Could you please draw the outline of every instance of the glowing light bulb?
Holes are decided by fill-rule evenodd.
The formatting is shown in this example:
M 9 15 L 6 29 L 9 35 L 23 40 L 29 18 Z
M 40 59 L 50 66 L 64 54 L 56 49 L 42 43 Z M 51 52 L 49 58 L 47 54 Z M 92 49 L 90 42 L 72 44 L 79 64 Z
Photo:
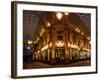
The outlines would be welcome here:
M 29 45 L 33 43 L 33 41 L 32 40 L 28 40 L 28 42 L 27 42 Z
M 59 20 L 62 18 L 62 13 L 57 13 L 56 15 Z
M 63 14 L 67 15 L 70 13 L 66 12 Z

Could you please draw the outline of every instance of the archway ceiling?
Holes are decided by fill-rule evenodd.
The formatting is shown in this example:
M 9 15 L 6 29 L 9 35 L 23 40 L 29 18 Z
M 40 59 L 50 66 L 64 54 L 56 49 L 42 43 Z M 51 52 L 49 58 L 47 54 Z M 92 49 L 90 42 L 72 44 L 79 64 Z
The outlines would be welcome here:
M 62 13 L 63 15 L 62 19 L 60 21 L 57 19 L 56 12 L 51 12 L 37 11 L 24 11 L 23 13 L 24 15 L 23 14 L 24 23 L 23 21 L 24 25 L 24 37 L 28 35 L 26 34 L 30 35 L 30 39 L 33 39 L 35 41 L 40 32 L 41 32 L 42 28 L 45 28 L 46 26 L 46 22 L 50 22 L 51 25 L 58 24 L 66 25 L 66 24 L 70 26 L 73 30 L 77 30 L 75 29 L 79 30 L 79 32 L 84 34 L 84 35 L 88 37 L 89 35 L 90 37 L 91 30 L 90 32 L 91 28 L 91 20 L 90 22 L 91 18 L 91 15 L 86 13 L 69 13 L 69 15 L 64 15 L 64 13 Z

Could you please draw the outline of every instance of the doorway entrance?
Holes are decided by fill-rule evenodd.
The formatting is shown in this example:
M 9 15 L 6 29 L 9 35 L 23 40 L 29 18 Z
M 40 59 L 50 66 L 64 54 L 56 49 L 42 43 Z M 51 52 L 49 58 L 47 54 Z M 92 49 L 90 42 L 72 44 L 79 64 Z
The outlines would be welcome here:
M 65 49 L 63 48 L 56 48 L 56 63 L 64 63 L 65 55 Z

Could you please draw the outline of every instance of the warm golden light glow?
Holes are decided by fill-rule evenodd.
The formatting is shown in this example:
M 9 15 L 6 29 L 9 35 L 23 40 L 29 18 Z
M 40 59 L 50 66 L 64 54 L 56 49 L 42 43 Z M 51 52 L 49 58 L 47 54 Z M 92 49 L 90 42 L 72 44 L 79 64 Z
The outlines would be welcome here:
M 79 28 L 77 32 L 80 32 Z
M 80 50 L 80 49 L 77 45 L 73 44 L 70 44 L 68 41 L 68 47 L 73 48 Z
M 88 40 L 90 40 L 90 37 L 87 37 Z
M 38 52 L 43 51 L 47 49 L 48 49 L 49 46 L 52 47 L 52 43 L 51 41 L 48 47 L 48 44 L 41 48 L 41 50 L 39 50 L 35 53 L 40 53 Z
M 28 40 L 28 42 L 27 42 L 29 45 L 33 43 L 33 41 L 32 40 Z
M 81 35 L 85 34 L 83 33 L 82 31 Z
M 44 46 L 41 50 L 42 51 L 46 50 L 48 47 L 48 45 Z
M 38 54 L 40 51 L 37 51 Z
M 57 41 L 56 44 L 59 48 L 60 47 L 64 46 L 64 42 L 62 41 Z
M 70 47 L 70 43 L 68 41 L 68 47 Z
M 49 46 L 52 47 L 52 42 L 50 42 Z
M 73 44 L 70 45 L 71 48 L 75 48 L 78 49 L 78 46 Z
M 82 49 L 90 52 L 90 49 L 84 48 Z
M 76 28 L 75 31 L 80 32 L 80 29 Z
M 51 23 L 50 25 L 50 22 L 45 23 L 47 24 L 47 27 L 50 27 Z
M 67 15 L 70 13 L 66 12 L 63 14 Z
M 79 50 L 80 50 L 79 46 L 78 49 Z
M 91 44 L 91 40 L 89 43 Z
M 39 37 L 36 37 L 36 39 L 33 43 L 35 44 L 38 43 L 39 39 Z
M 75 31 L 78 31 L 78 28 L 76 28 Z
M 62 13 L 57 13 L 56 15 L 59 20 L 62 18 Z
M 37 40 L 33 42 L 35 43 L 34 44 L 38 43 L 38 40 Z
M 40 33 L 40 36 L 42 36 L 45 31 L 45 29 L 43 27 Z

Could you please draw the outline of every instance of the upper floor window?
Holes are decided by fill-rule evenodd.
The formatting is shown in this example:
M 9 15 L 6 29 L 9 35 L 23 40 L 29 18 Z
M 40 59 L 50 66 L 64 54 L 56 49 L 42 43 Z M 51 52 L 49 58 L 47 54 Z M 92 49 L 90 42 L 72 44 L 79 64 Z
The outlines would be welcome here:
M 62 40 L 62 31 L 58 31 L 58 40 Z

